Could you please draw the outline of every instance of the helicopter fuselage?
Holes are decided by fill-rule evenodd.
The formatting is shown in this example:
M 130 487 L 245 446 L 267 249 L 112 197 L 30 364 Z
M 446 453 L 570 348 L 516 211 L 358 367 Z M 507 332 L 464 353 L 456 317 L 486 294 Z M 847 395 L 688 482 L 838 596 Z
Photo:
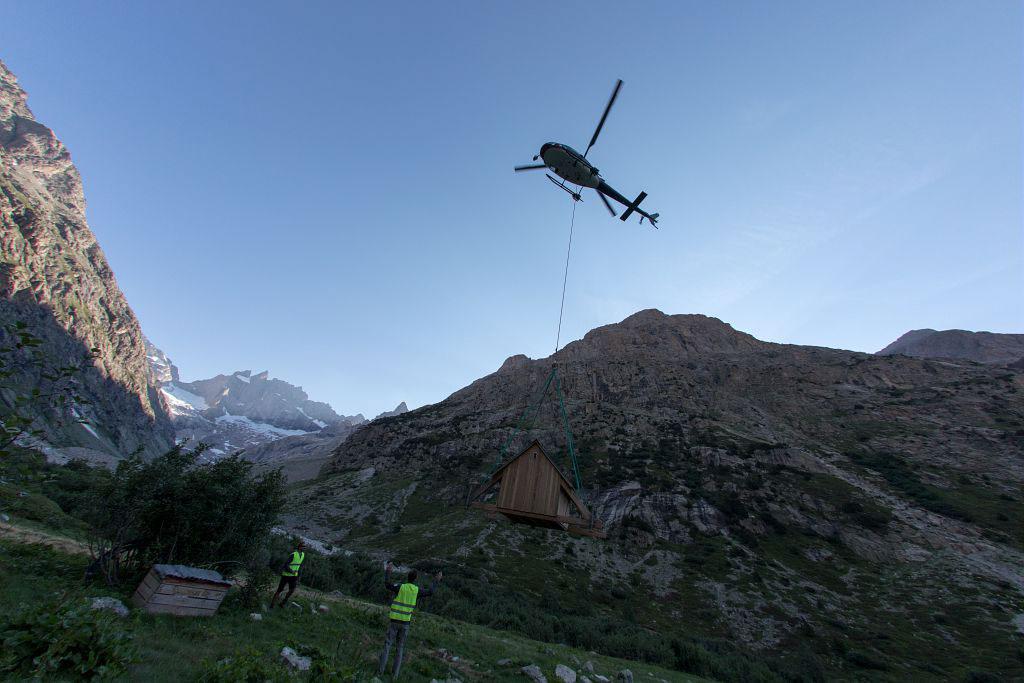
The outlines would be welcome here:
M 606 183 L 600 175 L 599 170 L 587 161 L 584 157 L 571 147 L 560 143 L 549 142 L 542 145 L 539 156 L 550 170 L 569 183 L 594 189 L 600 193 L 628 207 L 631 201 Z M 638 211 L 642 215 L 647 215 L 644 211 Z
M 599 187 L 603 181 L 597 168 L 591 164 L 579 153 L 571 147 L 558 143 L 550 142 L 544 144 L 541 148 L 539 156 L 550 170 L 569 183 L 595 189 Z

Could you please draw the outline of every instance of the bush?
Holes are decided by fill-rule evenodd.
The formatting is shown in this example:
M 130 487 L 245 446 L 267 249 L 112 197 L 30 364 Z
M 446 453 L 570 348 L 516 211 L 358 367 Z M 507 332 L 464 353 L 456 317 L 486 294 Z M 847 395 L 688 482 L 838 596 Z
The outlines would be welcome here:
M 1003 679 L 998 676 L 985 671 L 970 671 L 964 679 L 964 683 L 1000 683 Z
M 297 679 L 284 665 L 273 661 L 261 654 L 257 649 L 251 647 L 238 650 L 231 656 L 215 662 L 204 662 L 202 672 L 198 680 L 204 683 L 262 683 L 266 681 L 281 681 Z
M 90 516 L 98 535 L 108 544 L 109 550 L 101 557 L 109 561 L 101 567 L 110 582 L 120 579 L 119 551 L 128 548 L 137 551 L 137 563 L 144 567 L 154 563 L 179 563 L 211 567 L 228 575 L 247 564 L 263 545 L 284 504 L 284 479 L 279 471 L 253 475 L 251 464 L 235 455 L 212 463 L 197 463 L 202 448 L 186 453 L 180 446 L 149 462 L 133 457 L 121 462 L 108 483 L 99 489 L 98 504 Z
M 74 520 L 68 518 L 57 504 L 46 497 L 30 491 L 24 491 L 15 486 L 0 483 L 0 507 L 5 511 L 25 519 L 39 522 L 52 527 L 61 527 L 74 524 Z
M 25 677 L 51 678 L 64 676 L 76 678 L 98 678 L 120 675 L 135 660 L 135 650 L 131 643 L 130 636 L 119 628 L 116 617 L 106 612 L 91 610 L 86 600 L 59 603 L 47 603 L 22 610 L 2 626 L 3 653 L 0 657 L 0 672 Z
M 870 654 L 857 650 L 849 650 L 844 655 L 847 661 L 856 666 L 863 669 L 882 670 L 887 670 L 888 666 L 884 662 Z

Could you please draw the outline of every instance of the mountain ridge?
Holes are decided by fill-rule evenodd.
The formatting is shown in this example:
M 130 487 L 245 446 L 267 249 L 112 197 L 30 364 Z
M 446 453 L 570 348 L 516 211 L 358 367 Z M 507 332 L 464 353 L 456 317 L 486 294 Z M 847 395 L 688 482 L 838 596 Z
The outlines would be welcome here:
M 1024 375 L 1002 367 L 763 342 L 714 318 L 646 310 L 592 331 L 546 359 L 511 356 L 496 370 L 436 403 L 360 428 L 339 444 L 318 477 L 295 489 L 286 520 L 291 529 L 344 547 L 404 558 L 456 558 L 488 581 L 552 606 L 543 586 L 567 581 L 585 591 L 628 593 L 632 617 L 643 627 L 672 630 L 678 622 L 705 636 L 723 638 L 778 656 L 808 644 L 837 671 L 848 664 L 827 642 L 837 641 L 907 675 L 926 670 L 932 650 L 945 647 L 951 666 L 978 656 L 967 643 L 980 634 L 991 640 L 986 650 L 1012 657 L 1013 617 L 1024 612 Z M 562 468 L 569 467 L 558 407 L 546 400 L 533 432 L 514 434 L 512 427 L 535 396 L 556 364 L 576 443 L 585 499 L 609 533 L 604 543 L 516 526 L 465 509 L 466 494 L 496 466 L 501 445 L 511 438 L 510 456 L 536 437 Z M 971 626 L 938 626 L 930 610 L 974 594 L 990 606 L 987 612 L 971 612 Z M 908 640 L 898 623 L 921 635 Z M 623 610 L 613 601 L 601 610 Z M 915 595 L 901 593 L 909 581 Z
M 284 467 L 288 478 L 310 478 L 325 461 L 330 451 L 359 426 L 368 422 L 362 414 L 349 416 L 337 414 L 328 403 L 311 400 L 302 388 L 271 376 L 268 371 L 254 373 L 247 369 L 186 382 L 180 379 L 180 370 L 163 351 L 147 340 L 147 356 L 171 415 L 178 441 L 207 446 L 207 457 L 217 458 L 242 450 L 245 457 L 267 467 Z M 409 410 L 403 401 L 394 410 L 384 412 L 374 420 L 401 414 Z
M 940 331 L 928 328 L 908 331 L 875 355 L 902 355 L 925 358 L 939 358 L 958 359 L 991 364 L 1011 364 L 1024 358 L 1024 334 L 999 333 L 953 329 Z

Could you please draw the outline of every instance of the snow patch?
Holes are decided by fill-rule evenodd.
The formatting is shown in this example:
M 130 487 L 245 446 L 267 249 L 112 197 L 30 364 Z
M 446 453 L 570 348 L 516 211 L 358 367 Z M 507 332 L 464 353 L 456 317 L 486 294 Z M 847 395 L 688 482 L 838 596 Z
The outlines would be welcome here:
M 316 419 L 312 418 L 300 407 L 296 407 L 297 411 L 305 417 L 310 420 L 315 424 L 321 429 L 327 426 L 326 422 Z
M 216 423 L 228 423 L 274 439 L 281 438 L 288 436 L 296 436 L 310 433 L 303 430 L 291 430 L 277 427 L 268 423 L 258 422 L 252 420 L 246 416 L 225 414 L 216 418 Z
M 250 383 L 250 379 L 249 377 L 239 373 L 235 373 L 234 376 L 235 378 L 240 380 L 246 383 Z
M 190 392 L 175 384 L 167 384 L 160 389 L 165 396 L 173 414 L 181 414 L 196 411 L 202 411 L 210 408 L 202 397 Z

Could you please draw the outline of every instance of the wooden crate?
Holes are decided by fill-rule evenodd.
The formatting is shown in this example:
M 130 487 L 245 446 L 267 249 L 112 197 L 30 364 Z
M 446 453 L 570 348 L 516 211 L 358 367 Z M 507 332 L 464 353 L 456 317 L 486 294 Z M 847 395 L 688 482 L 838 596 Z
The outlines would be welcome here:
M 153 566 L 132 596 L 132 603 L 150 613 L 168 613 L 181 616 L 212 616 L 217 610 L 231 585 L 218 572 L 179 565 L 161 565 Z

